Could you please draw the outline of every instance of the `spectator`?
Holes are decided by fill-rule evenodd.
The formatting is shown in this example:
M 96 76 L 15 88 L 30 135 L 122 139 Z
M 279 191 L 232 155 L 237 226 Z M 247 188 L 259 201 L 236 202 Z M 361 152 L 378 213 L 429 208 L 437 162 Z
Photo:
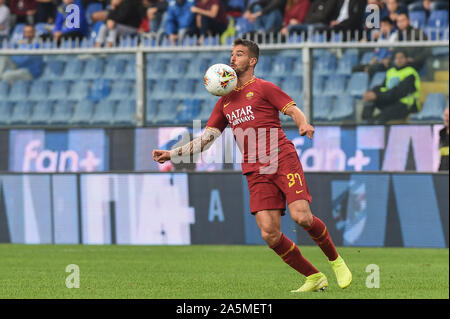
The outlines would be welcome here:
M 423 40 L 427 40 L 427 36 L 425 34 L 422 30 L 413 28 L 410 24 L 410 22 L 407 12 L 402 12 L 397 17 L 397 24 L 399 35 L 398 34 L 399 40 L 414 41 Z M 425 64 L 427 57 L 431 55 L 431 49 L 426 47 L 416 48 L 413 47 L 409 48 L 404 48 L 408 56 L 408 63 L 412 66 L 417 70 L 421 70 Z
M 149 27 L 150 31 L 159 34 L 163 32 L 163 27 L 165 23 L 165 19 L 167 12 L 168 5 L 167 1 L 163 0 L 155 0 L 149 1 L 150 5 L 146 11 L 146 16 L 149 21 Z
M 54 1 L 52 0 L 36 0 L 37 4 L 35 18 L 35 23 L 44 23 L 53 24 L 57 11 L 56 12 L 57 7 Z
M 292 26 L 303 24 L 307 14 L 310 7 L 310 0 L 288 0 L 286 5 L 283 22 L 283 27 L 281 32 L 285 37 L 289 32 L 289 28 Z
M 309 10 L 306 16 L 303 24 L 293 25 L 289 27 L 290 34 L 295 33 L 309 32 L 326 30 L 329 25 L 331 21 L 335 20 L 339 11 L 339 0 L 312 0 Z
M 170 43 L 173 45 L 177 44 L 178 40 L 182 41 L 186 34 L 193 32 L 195 15 L 191 11 L 191 7 L 195 4 L 194 0 L 177 0 L 169 3 L 167 13 L 167 17 L 165 29 L 167 35 L 168 35 Z
M 5 0 L 0 0 L 0 48 L 4 39 L 8 39 L 11 24 L 10 23 L 10 12 L 9 8 L 5 5 Z
M 387 70 L 390 65 L 390 61 L 392 53 L 390 48 L 383 47 L 381 48 L 377 48 L 374 52 L 375 54 L 371 61 L 367 64 L 356 65 L 352 70 L 352 72 L 362 72 L 360 71 L 368 72 L 371 78 L 376 72 L 383 72 Z M 372 31 L 372 39 L 378 42 L 388 42 L 392 43 L 397 41 L 398 37 L 398 33 L 394 31 L 394 24 L 387 15 L 381 20 L 380 25 L 380 31 L 376 30 Z
M 429 17 L 431 12 L 431 8 L 432 0 L 423 0 L 422 3 L 423 8 L 426 14 L 426 19 L 428 20 Z
M 192 13 L 196 14 L 195 19 L 196 27 L 200 35 L 198 44 L 201 45 L 203 41 L 206 36 L 213 36 L 222 34 L 227 28 L 228 24 L 228 20 L 224 6 L 220 0 L 197 0 L 196 4 L 190 8 Z
M 107 47 L 111 47 L 115 45 L 118 38 L 124 36 L 137 34 L 142 18 L 142 4 L 140 0 L 111 0 L 111 7 L 108 13 L 106 24 L 101 26 L 96 40 L 95 47 L 101 47 L 106 42 Z
M 4 81 L 12 83 L 18 80 L 31 80 L 40 76 L 44 66 L 42 55 L 38 55 L 18 56 L 14 55 L 12 56 L 0 56 L 0 81 Z M 24 38 L 17 46 L 17 48 L 22 50 L 39 48 L 39 44 L 38 39 L 35 34 L 34 26 L 30 25 L 24 26 Z
M 396 23 L 398 15 L 398 13 L 399 15 L 402 11 L 399 6 L 398 0 L 387 0 L 385 1 L 386 5 L 386 9 L 387 9 L 381 17 L 381 18 L 385 18 L 383 17 L 388 16 L 394 23 L 397 29 Z
M 88 26 L 85 17 L 84 9 L 81 3 L 81 0 L 63 0 L 62 5 L 58 7 L 57 14 L 53 31 L 53 37 L 59 44 L 61 39 L 76 39 L 80 40 L 87 35 L 88 31 Z M 75 15 L 73 14 L 77 11 L 69 10 L 68 9 L 66 13 L 66 8 L 71 5 L 76 5 L 79 10 L 79 14 L 78 21 Z M 67 23 L 69 19 L 70 23 Z
M 284 9 L 286 4 L 286 0 L 260 0 L 255 2 L 251 3 L 244 14 L 244 16 L 254 27 L 257 31 L 266 32 L 273 32 L 278 31 L 282 28 L 283 22 L 283 17 Z
M 439 134 L 440 136 L 439 144 L 440 158 L 440 162 L 439 171 L 447 170 L 448 172 L 449 168 L 449 107 L 447 107 L 444 112 L 443 119 L 444 124 L 444 128 L 440 130 Z
M 420 79 L 416 70 L 407 64 L 407 54 L 403 51 L 397 51 L 394 56 L 394 66 L 387 71 L 386 75 L 385 86 L 377 86 L 363 94 L 364 107 L 362 117 L 370 123 L 384 124 L 390 120 L 406 120 L 410 113 L 418 112 L 421 108 L 419 99 Z M 381 110 L 379 115 L 373 116 L 375 109 Z
M 18 23 L 23 23 L 33 25 L 35 24 L 34 16 L 36 12 L 37 4 L 36 0 L 9 0 L 9 6 L 11 14 L 11 25 L 13 26 Z
M 104 21 L 106 21 L 108 15 L 108 11 L 110 0 L 83 0 L 82 5 L 83 3 L 83 7 L 87 9 L 90 3 L 99 3 L 101 4 L 103 9 L 98 11 L 93 12 L 90 16 L 91 17 L 87 17 L 88 24 L 93 24 L 97 22 Z
M 344 41 L 347 40 L 347 33 L 350 32 L 352 38 L 355 32 L 361 33 L 363 26 L 363 20 L 367 3 L 367 0 L 344 0 L 340 6 L 339 13 L 336 19 L 331 21 L 329 25 L 329 31 L 334 32 L 343 32 Z

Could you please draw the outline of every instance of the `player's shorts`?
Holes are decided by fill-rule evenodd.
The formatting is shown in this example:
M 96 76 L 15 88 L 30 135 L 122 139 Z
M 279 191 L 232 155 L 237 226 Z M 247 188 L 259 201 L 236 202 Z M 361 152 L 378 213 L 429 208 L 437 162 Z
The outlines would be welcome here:
M 273 174 L 262 174 L 258 171 L 250 173 L 246 175 L 250 194 L 250 210 L 252 214 L 264 210 L 281 210 L 283 215 L 285 215 L 286 203 L 289 204 L 297 200 L 305 200 L 311 203 L 312 199 L 305 179 L 301 163 L 298 157 L 297 153 L 292 152 L 279 160 L 278 165 L 278 170 Z

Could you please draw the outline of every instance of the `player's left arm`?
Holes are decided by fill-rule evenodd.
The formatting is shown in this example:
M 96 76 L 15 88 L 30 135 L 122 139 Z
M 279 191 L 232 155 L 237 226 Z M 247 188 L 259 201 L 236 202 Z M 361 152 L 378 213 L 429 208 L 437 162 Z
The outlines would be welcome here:
M 296 104 L 292 105 L 286 109 L 285 114 L 289 116 L 293 119 L 299 130 L 300 135 L 303 136 L 308 136 L 311 140 L 314 134 L 314 127 L 308 123 L 307 119 L 303 112 L 298 108 Z

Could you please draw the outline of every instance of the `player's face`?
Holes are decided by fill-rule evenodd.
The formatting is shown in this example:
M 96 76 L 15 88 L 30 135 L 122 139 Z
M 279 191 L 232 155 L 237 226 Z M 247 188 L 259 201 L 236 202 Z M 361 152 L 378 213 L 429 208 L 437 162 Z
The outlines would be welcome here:
M 445 127 L 447 127 L 448 129 L 449 125 L 449 108 L 446 108 L 445 112 L 444 110 L 444 123 Z
M 234 47 L 232 52 L 230 61 L 230 65 L 235 71 L 238 76 L 244 73 L 249 70 L 249 68 L 255 65 L 256 58 L 253 58 L 249 56 L 249 51 L 247 47 L 242 45 L 238 45 Z

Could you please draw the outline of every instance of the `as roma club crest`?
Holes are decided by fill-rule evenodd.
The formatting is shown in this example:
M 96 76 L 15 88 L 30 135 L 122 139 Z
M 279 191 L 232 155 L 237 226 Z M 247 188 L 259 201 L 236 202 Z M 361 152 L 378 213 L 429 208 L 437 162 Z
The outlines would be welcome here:
M 246 95 L 246 97 L 249 101 L 254 95 L 254 93 L 253 92 L 248 92 Z

